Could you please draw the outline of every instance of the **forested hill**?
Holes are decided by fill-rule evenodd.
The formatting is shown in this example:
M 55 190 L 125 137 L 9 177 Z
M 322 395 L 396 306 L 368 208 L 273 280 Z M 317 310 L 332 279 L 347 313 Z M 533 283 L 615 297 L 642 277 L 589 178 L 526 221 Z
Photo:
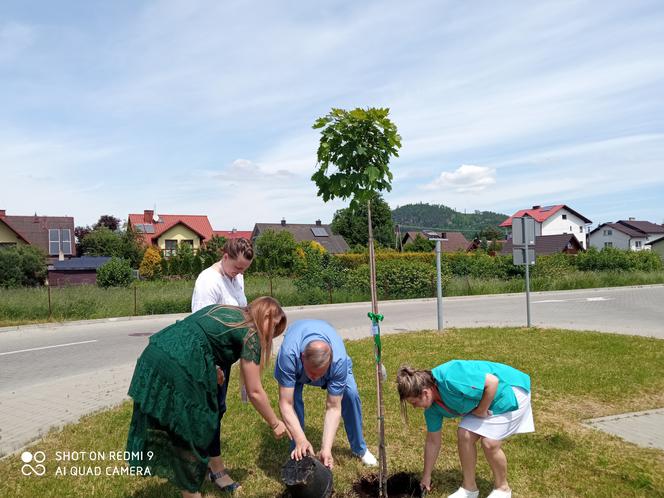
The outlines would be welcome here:
M 437 228 L 450 231 L 457 230 L 462 232 L 468 238 L 480 231 L 490 227 L 496 227 L 506 219 L 509 215 L 487 211 L 476 211 L 472 213 L 465 214 L 443 205 L 433 205 L 425 203 L 403 205 L 392 210 L 392 217 L 395 223 L 402 226 L 402 231 L 410 227 L 417 228 Z

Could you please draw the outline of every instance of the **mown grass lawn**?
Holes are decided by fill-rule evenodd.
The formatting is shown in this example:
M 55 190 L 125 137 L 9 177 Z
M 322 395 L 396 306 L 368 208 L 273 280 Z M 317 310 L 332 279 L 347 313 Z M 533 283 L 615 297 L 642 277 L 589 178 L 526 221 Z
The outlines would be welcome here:
M 171 281 L 140 281 L 127 288 L 100 288 L 95 285 L 87 285 L 51 288 L 51 309 L 49 315 L 49 302 L 48 291 L 46 287 L 9 289 L 0 288 L 0 327 L 38 323 L 115 317 L 190 312 L 194 280 L 175 280 Z M 531 291 L 545 291 L 660 284 L 664 283 L 664 271 L 641 272 L 582 272 L 554 278 L 544 277 L 531 278 Z M 499 279 L 492 278 L 454 277 L 445 285 L 444 296 L 457 296 L 525 292 L 524 278 Z M 298 292 L 291 277 L 274 277 L 272 293 L 284 306 L 292 306 L 329 303 L 329 297 L 325 291 Z M 248 274 L 245 280 L 245 288 L 248 299 L 270 294 L 269 278 L 259 274 Z M 332 293 L 332 302 L 337 303 L 369 301 L 371 295 L 340 288 Z M 378 289 L 380 300 L 401 298 L 384 293 L 382 289 Z M 431 289 L 418 297 L 435 297 L 435 286 L 432 281 Z
M 422 465 L 422 445 L 425 433 L 422 412 L 411 410 L 407 426 L 400 419 L 394 375 L 401 362 L 428 368 L 453 358 L 484 359 L 508 363 L 532 375 L 533 401 L 537 433 L 512 437 L 505 445 L 509 463 L 509 479 L 516 497 L 664 497 L 664 451 L 641 448 L 580 424 L 587 418 L 664 406 L 664 341 L 646 338 L 555 330 L 500 328 L 450 330 L 442 334 L 427 332 L 396 335 L 384 337 L 384 358 L 389 378 L 385 386 L 388 463 L 390 474 L 402 471 L 420 474 Z M 18 454 L 0 461 L 0 497 L 113 497 L 160 498 L 180 496 L 172 486 L 159 478 L 54 476 L 57 467 L 99 465 L 121 468 L 116 462 L 55 462 L 55 451 L 122 451 L 131 414 L 130 404 L 88 417 L 34 444 L 29 450 L 47 453 L 45 477 L 23 477 Z M 252 408 L 241 403 L 234 372 L 223 430 L 223 451 L 232 476 L 244 483 L 241 495 L 265 498 L 279 496 L 283 490 L 279 477 L 280 468 L 287 457 L 287 441 L 276 442 Z M 372 345 L 369 339 L 347 343 L 364 406 L 365 436 L 372 450 L 376 449 L 376 409 Z M 461 481 L 455 441 L 456 422 L 445 425 L 443 447 L 436 467 L 432 497 L 443 497 L 455 490 Z M 353 497 L 352 482 L 371 471 L 352 458 L 342 427 L 335 443 L 335 487 L 338 497 Z M 325 392 L 310 387 L 305 390 L 308 435 L 315 446 L 319 446 Z M 477 478 L 482 497 L 491 491 L 490 470 L 480 454 Z M 276 403 L 277 386 L 268 371 L 264 382 Z M 207 484 L 203 490 L 209 497 L 220 496 Z

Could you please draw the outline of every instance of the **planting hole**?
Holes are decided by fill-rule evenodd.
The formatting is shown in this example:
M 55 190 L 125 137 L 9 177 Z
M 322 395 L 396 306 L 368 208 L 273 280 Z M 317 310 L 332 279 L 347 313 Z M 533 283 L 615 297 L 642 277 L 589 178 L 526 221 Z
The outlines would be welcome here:
M 421 497 L 421 492 L 419 484 L 419 479 L 410 473 L 401 472 L 392 476 L 387 479 L 387 491 L 389 498 L 400 498 Z M 356 494 L 362 498 L 371 498 L 379 496 L 379 480 L 377 474 L 371 474 L 363 477 L 353 485 L 353 489 Z

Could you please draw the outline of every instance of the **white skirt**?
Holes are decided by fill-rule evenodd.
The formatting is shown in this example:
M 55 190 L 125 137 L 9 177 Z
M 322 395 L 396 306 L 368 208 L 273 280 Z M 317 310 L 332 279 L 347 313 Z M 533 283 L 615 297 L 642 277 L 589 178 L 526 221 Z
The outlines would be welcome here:
M 518 403 L 518 408 L 513 411 L 481 418 L 471 414 L 464 416 L 461 420 L 459 426 L 471 432 L 490 439 L 499 440 L 504 439 L 513 434 L 534 432 L 534 423 L 531 405 L 531 396 L 529 392 L 517 387 L 512 387 Z

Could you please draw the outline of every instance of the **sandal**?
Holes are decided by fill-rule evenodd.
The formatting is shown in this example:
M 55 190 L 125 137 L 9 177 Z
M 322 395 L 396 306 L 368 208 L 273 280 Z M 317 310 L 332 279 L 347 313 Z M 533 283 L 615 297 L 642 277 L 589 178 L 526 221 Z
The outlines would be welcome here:
M 230 493 L 234 493 L 241 485 L 237 482 L 233 482 L 230 484 L 225 486 L 221 486 L 217 484 L 216 480 L 221 478 L 224 476 L 228 475 L 227 470 L 216 472 L 209 471 L 209 477 L 213 485 L 217 487 L 220 491 Z

